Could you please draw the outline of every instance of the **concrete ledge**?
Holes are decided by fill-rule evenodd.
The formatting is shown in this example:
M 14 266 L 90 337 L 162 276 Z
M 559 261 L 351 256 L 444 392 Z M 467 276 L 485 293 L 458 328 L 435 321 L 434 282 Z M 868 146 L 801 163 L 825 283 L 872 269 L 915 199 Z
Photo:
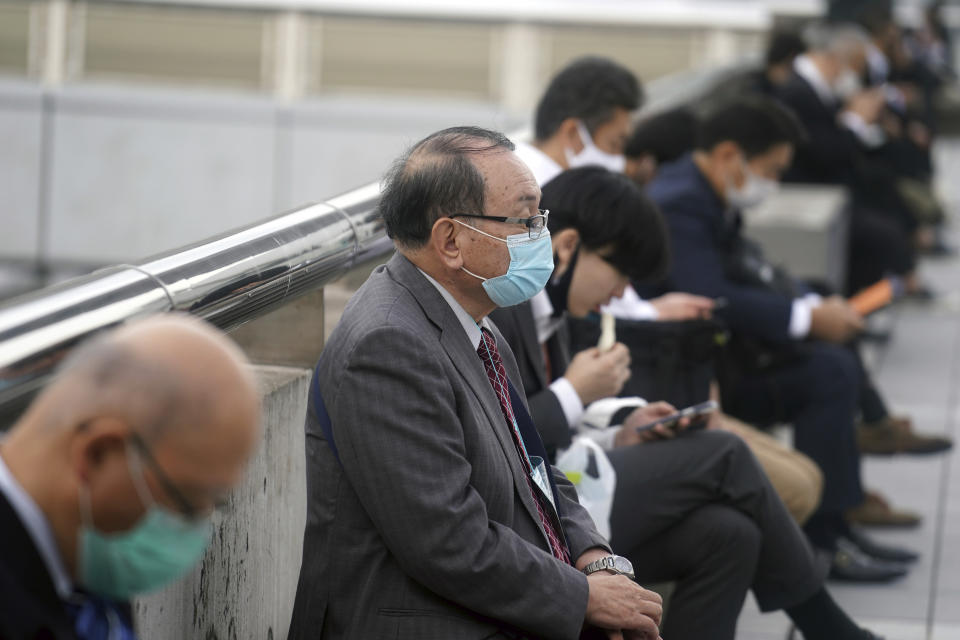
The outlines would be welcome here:
M 847 210 L 848 196 L 843 187 L 815 185 L 785 185 L 779 192 L 757 207 L 746 211 L 744 217 L 746 235 L 759 242 L 772 262 L 785 267 L 796 277 L 825 281 L 841 292 L 845 286 L 847 258 L 848 218 Z
M 310 374 L 309 370 L 285 367 L 256 366 L 263 399 L 263 442 L 248 470 L 244 483 L 230 496 L 228 509 L 214 515 L 213 540 L 201 564 L 183 579 L 159 592 L 140 599 L 135 603 L 137 624 L 141 637 L 151 640 L 218 639 L 257 638 L 269 640 L 286 638 L 299 573 L 306 508 L 304 437 L 303 425 Z

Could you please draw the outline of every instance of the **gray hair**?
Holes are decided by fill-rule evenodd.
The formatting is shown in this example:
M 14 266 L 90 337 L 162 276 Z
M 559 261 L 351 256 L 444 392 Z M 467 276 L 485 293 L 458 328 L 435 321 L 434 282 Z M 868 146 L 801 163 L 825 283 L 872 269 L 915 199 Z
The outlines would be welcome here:
M 816 22 L 807 26 L 803 32 L 803 38 L 808 47 L 809 51 L 822 53 L 847 58 L 863 49 L 870 41 L 868 33 L 862 28 L 857 25 L 849 23 L 838 23 Z

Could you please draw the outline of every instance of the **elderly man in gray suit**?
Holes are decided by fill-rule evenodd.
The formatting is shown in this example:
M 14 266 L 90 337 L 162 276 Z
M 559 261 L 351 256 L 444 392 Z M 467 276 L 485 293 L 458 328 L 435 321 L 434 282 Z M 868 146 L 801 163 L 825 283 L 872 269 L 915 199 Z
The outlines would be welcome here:
M 519 303 L 539 291 L 552 271 L 552 251 L 536 181 L 503 135 L 474 127 L 456 127 L 430 135 L 399 160 L 387 178 L 380 209 L 399 252 L 384 266 L 378 267 L 349 303 L 315 370 L 307 420 L 308 515 L 299 583 L 290 638 L 436 639 L 459 638 L 578 638 L 583 634 L 656 640 L 661 613 L 660 596 L 633 583 L 630 564 L 612 553 L 563 475 L 544 462 L 546 454 L 527 411 L 515 359 L 498 331 L 485 317 L 497 307 Z

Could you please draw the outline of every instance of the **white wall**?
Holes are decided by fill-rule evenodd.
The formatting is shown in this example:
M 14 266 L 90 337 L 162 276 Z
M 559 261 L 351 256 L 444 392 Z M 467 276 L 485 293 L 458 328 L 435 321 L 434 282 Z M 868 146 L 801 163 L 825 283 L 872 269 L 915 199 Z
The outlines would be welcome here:
M 44 259 L 94 265 L 137 260 L 263 218 L 310 201 L 320 201 L 379 178 L 392 158 L 428 132 L 456 124 L 474 124 L 503 129 L 516 128 L 521 119 L 507 116 L 495 106 L 424 99 L 420 101 L 330 98 L 284 107 L 271 99 L 239 95 L 147 91 L 141 88 L 66 87 L 45 93 L 37 86 L 0 81 L 0 194 L 0 258 L 34 259 L 42 249 Z M 41 141 L 43 94 L 52 102 L 46 145 Z

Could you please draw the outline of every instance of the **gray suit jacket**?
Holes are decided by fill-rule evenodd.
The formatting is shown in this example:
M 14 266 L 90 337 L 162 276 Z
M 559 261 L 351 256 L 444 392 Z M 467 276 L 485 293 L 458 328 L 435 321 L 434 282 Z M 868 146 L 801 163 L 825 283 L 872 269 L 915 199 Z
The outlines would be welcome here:
M 512 438 L 482 364 L 458 320 L 442 296 L 407 259 L 399 254 L 377 269 L 349 303 L 317 366 L 306 427 L 308 514 L 301 570 L 290 638 L 434 639 L 503 637 L 501 633 L 562 639 L 579 637 L 589 593 L 586 577 L 552 556 Z M 606 546 L 567 480 L 553 470 L 560 497 L 558 508 L 573 559 L 591 547 Z M 320 430 L 314 410 L 317 391 L 326 404 L 341 462 L 336 461 Z M 515 360 L 499 333 L 494 330 L 508 375 L 524 396 Z

